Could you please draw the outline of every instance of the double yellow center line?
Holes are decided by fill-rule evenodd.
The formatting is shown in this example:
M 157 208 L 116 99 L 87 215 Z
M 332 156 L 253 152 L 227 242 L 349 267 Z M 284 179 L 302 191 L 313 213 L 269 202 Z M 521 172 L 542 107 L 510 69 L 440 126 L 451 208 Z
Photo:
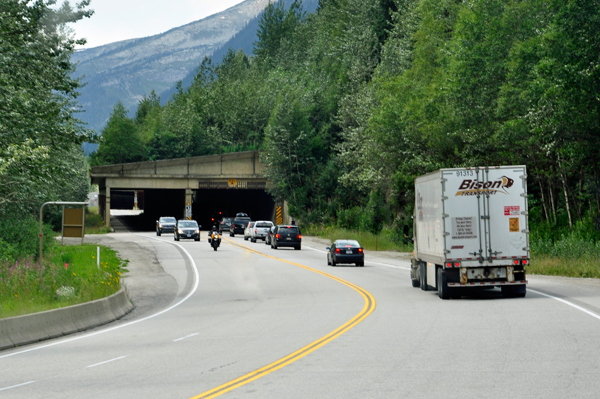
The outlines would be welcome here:
M 258 379 L 272 372 L 282 368 L 296 361 L 328 343 L 356 326 L 375 310 L 376 302 L 374 297 L 368 292 L 362 288 L 338 277 L 306 266 L 301 264 L 268 255 L 257 251 L 249 247 L 235 243 L 231 240 L 227 239 L 233 245 L 241 248 L 250 252 L 286 263 L 317 273 L 334 280 L 351 288 L 361 294 L 365 302 L 364 306 L 361 311 L 346 323 L 325 336 L 286 356 L 270 364 L 210 390 L 190 399 L 205 399 L 214 398 Z

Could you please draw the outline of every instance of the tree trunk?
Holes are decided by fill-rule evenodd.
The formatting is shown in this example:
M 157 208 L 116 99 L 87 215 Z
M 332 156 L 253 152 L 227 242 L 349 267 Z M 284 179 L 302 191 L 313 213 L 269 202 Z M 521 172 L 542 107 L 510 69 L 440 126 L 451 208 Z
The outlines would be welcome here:
M 569 221 L 569 225 L 571 229 L 573 227 L 573 223 L 571 213 L 569 197 L 568 192 L 568 188 L 566 180 L 566 177 L 563 171 L 562 165 L 559 158 L 558 164 L 559 168 L 559 174 L 561 178 L 564 193 L 565 199 L 566 209 Z
M 556 206 L 554 192 L 554 187 L 552 183 L 548 177 L 549 183 L 549 192 L 551 204 L 551 210 L 552 222 L 555 223 L 557 222 L 556 215 Z
M 550 221 L 549 216 L 549 215 L 545 199 L 544 190 L 543 186 L 542 185 L 541 179 L 538 179 L 537 178 L 540 189 L 542 205 L 546 221 Z
M 600 181 L 598 173 L 598 165 L 595 163 L 593 164 L 597 166 L 594 168 L 595 172 L 595 193 L 594 193 L 596 201 L 596 214 L 600 214 Z

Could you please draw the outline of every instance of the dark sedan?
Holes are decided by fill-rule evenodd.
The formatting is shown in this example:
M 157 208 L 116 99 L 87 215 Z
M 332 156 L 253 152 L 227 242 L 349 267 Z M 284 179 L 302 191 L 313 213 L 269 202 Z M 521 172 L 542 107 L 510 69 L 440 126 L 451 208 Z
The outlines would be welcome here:
M 156 222 L 156 235 L 160 237 L 162 233 L 174 233 L 176 225 L 177 222 L 175 217 L 160 217 Z
M 358 266 L 364 266 L 364 251 L 360 244 L 355 240 L 343 239 L 345 240 L 336 240 L 331 247 L 327 247 L 327 264 L 334 266 L 337 264 L 346 263 L 354 263 Z
M 174 240 L 177 241 L 187 238 L 189 239 L 193 239 L 196 241 L 200 241 L 200 228 L 201 228 L 195 220 L 178 220 L 174 235 Z
M 299 250 L 301 249 L 301 234 L 298 226 L 294 225 L 278 225 L 274 230 L 271 239 L 271 248 L 276 249 L 280 247 L 294 247 L 294 249 Z

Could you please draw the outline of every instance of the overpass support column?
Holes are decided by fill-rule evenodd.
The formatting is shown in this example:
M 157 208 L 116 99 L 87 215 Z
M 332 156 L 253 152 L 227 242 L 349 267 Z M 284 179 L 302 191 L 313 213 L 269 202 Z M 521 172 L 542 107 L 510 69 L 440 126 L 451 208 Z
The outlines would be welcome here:
M 192 189 L 186 189 L 185 192 L 185 208 L 184 215 L 186 219 L 193 219 L 192 211 L 193 193 Z
M 104 215 L 103 215 L 106 227 L 111 228 L 110 219 L 110 188 L 111 187 L 107 186 L 104 189 L 104 207 L 103 211 Z

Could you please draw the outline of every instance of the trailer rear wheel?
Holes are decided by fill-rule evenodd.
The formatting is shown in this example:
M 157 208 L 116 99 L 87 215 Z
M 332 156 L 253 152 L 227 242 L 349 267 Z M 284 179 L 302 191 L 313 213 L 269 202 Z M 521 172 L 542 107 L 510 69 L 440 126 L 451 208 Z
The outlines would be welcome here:
M 445 300 L 450 298 L 451 296 L 451 292 L 450 294 L 451 289 L 447 286 L 447 273 L 440 267 L 437 271 L 437 279 L 438 295 L 440 298 Z
M 422 262 L 419 266 L 419 276 L 420 286 L 422 290 L 427 291 L 428 289 L 427 281 L 426 264 Z
M 502 293 L 503 296 L 507 298 L 524 297 L 526 296 L 526 285 L 522 284 L 524 285 L 508 286 L 503 286 L 501 287 Z

